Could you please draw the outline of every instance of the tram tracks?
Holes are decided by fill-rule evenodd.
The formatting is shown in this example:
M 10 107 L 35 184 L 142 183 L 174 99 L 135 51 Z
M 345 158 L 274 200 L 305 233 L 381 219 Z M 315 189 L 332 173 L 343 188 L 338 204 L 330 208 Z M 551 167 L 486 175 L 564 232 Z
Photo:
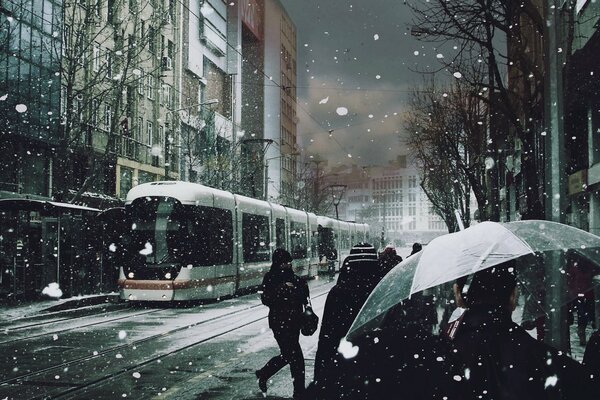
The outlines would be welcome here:
M 22 394 L 17 397 L 38 398 L 64 398 L 91 388 L 104 385 L 115 379 L 152 363 L 207 342 L 265 319 L 267 315 L 267 309 L 258 302 L 245 307 L 209 318 L 192 321 L 181 326 L 142 338 L 110 347 L 85 355 L 73 358 L 57 364 L 44 367 L 0 381 L 0 397 L 6 395 L 7 391 L 16 391 Z M 211 330 L 202 332 L 202 326 L 211 325 Z M 311 297 L 317 298 L 327 294 L 328 290 Z M 44 388 L 44 394 L 40 395 L 36 386 Z M 313 291 L 325 285 L 313 286 Z
M 3 341 L 0 338 L 0 346 L 6 345 L 24 340 L 29 340 L 51 335 L 55 335 L 72 331 L 75 329 L 84 329 L 95 326 L 112 323 L 117 321 L 131 319 L 163 311 L 160 309 L 154 309 L 141 312 L 128 314 L 122 316 L 105 318 L 98 320 L 101 316 L 95 315 L 89 317 L 97 319 L 95 321 L 84 324 L 78 324 L 73 327 L 64 328 L 53 330 L 49 330 L 36 334 L 32 334 L 29 332 L 24 332 L 25 337 L 21 337 L 14 339 Z M 4 335 L 6 338 L 9 335 L 21 332 L 27 329 L 31 329 L 35 328 L 40 329 L 45 328 L 51 325 L 76 320 L 81 317 L 70 317 L 46 322 L 38 324 L 34 324 L 16 327 L 11 329 L 7 328 L 0 331 L 0 335 Z

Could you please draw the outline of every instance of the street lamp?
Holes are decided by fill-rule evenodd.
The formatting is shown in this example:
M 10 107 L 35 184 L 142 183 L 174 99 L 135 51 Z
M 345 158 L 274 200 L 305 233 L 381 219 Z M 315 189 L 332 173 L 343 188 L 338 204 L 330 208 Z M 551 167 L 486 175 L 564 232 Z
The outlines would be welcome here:
M 333 200 L 333 204 L 335 208 L 336 215 L 336 219 L 339 219 L 338 207 L 345 192 L 346 191 L 347 185 L 335 184 L 333 185 L 329 185 L 329 187 L 332 193 Z

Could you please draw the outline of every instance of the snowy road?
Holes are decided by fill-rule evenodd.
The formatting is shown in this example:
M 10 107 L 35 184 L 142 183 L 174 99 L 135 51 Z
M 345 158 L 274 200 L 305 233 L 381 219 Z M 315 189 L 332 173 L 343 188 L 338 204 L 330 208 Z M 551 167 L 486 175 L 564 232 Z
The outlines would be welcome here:
M 263 398 L 257 387 L 253 373 L 277 352 L 277 345 L 268 326 L 267 317 L 268 309 L 261 304 L 256 293 L 215 303 L 184 307 L 147 309 L 131 307 L 110 309 L 94 314 L 87 313 L 74 318 L 57 314 L 33 321 L 16 320 L 2 324 L 0 334 L 0 399 L 68 398 L 111 399 L 119 398 L 224 399 L 253 399 Z M 270 382 L 268 398 L 291 398 L 289 369 L 285 368 Z M 334 283 L 324 280 L 310 281 L 314 308 L 321 316 L 327 292 Z M 312 336 L 300 338 L 307 364 L 307 381 L 311 378 L 318 333 Z

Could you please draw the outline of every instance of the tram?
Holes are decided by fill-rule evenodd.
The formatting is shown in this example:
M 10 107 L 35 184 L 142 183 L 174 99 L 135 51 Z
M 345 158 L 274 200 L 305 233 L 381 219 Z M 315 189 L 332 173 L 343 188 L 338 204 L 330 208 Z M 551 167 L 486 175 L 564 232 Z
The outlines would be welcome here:
M 260 285 L 264 275 L 270 267 L 272 251 L 277 248 L 286 248 L 292 255 L 294 273 L 306 277 L 318 276 L 322 264 L 324 244 L 335 246 L 340 260 L 348 254 L 352 243 L 368 240 L 368 225 L 340 221 L 268 202 L 247 197 L 189 182 L 162 181 L 138 185 L 129 191 L 125 204 L 125 212 L 132 228 L 112 247 L 123 252 L 118 283 L 121 299 L 128 301 L 177 301 L 221 298 Z

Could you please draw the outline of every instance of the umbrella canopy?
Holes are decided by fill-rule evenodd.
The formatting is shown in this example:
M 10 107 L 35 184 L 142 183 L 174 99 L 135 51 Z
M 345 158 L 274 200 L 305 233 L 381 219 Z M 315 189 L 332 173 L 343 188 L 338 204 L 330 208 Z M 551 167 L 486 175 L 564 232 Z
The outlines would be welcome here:
M 504 223 L 484 222 L 458 232 L 441 236 L 433 240 L 420 252 L 410 257 L 390 271 L 373 291 L 356 318 L 348 333 L 348 338 L 375 325 L 386 311 L 412 295 L 422 291 L 493 266 L 523 257 L 553 251 L 575 251 L 580 255 L 584 252 L 586 260 L 600 266 L 600 237 L 570 226 L 550 221 L 529 220 Z

